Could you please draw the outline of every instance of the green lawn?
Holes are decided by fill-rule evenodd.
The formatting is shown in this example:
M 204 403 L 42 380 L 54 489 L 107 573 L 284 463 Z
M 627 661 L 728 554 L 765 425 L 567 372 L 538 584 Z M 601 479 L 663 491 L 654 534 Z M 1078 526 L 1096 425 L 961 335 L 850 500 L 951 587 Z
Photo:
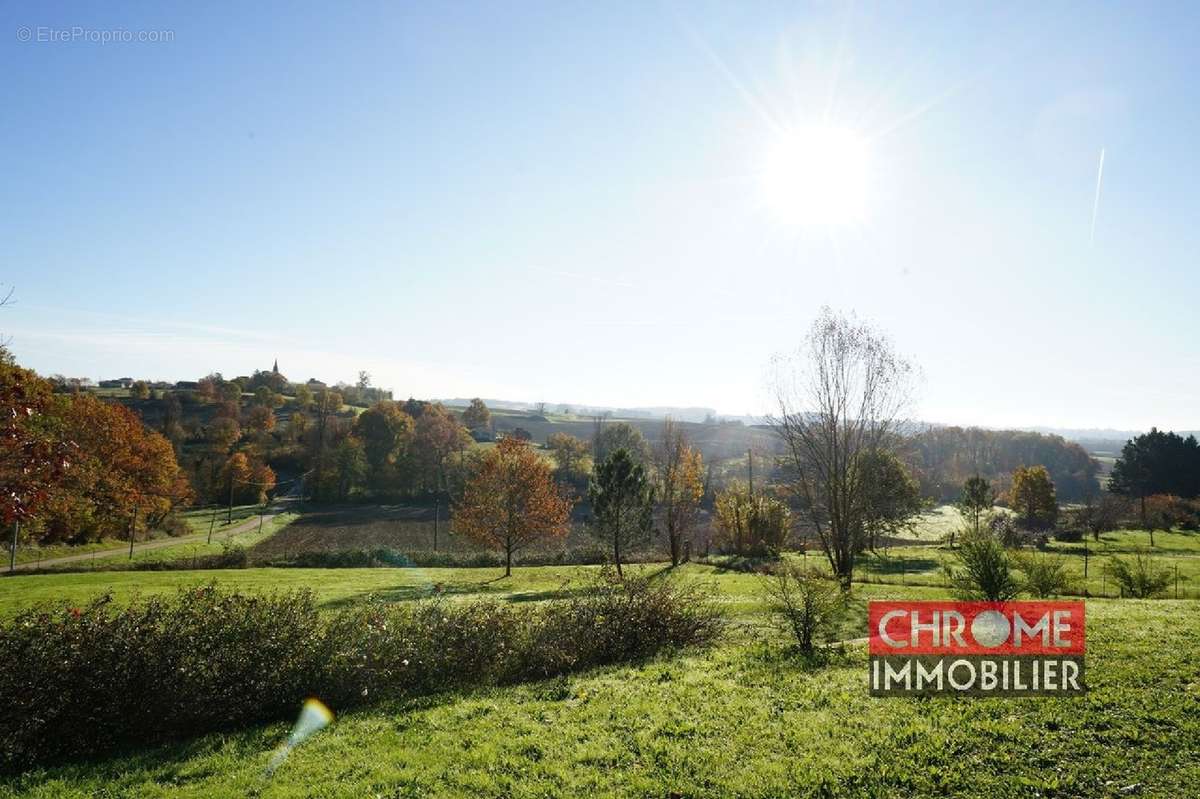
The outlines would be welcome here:
M 1174 576 L 1178 574 L 1178 596 L 1182 599 L 1200 598 L 1200 532 L 1155 532 L 1155 547 L 1150 549 L 1148 533 L 1140 530 L 1125 530 L 1102 534 L 1099 543 L 1089 538 L 1086 544 L 1087 575 L 1084 579 L 1085 543 L 1065 543 L 1051 540 L 1046 554 L 1063 558 L 1072 582 L 1072 593 L 1082 595 L 1085 588 L 1090 596 L 1117 597 L 1120 590 L 1105 573 L 1103 565 L 1113 557 L 1130 557 L 1139 552 L 1170 573 L 1173 582 L 1166 596 L 1175 597 Z M 875 553 L 867 553 L 859 562 L 856 577 L 867 581 L 904 585 L 911 584 L 947 587 L 943 564 L 958 565 L 953 551 L 947 548 L 924 546 L 903 546 L 881 549 Z M 810 554 L 809 560 L 822 566 L 820 557 Z
M 148 595 L 172 591 L 178 587 L 211 582 L 248 591 L 288 590 L 311 587 L 326 608 L 362 600 L 373 594 L 392 600 L 408 600 L 432 595 L 436 589 L 454 597 L 489 596 L 516 601 L 536 601 L 552 598 L 571 583 L 579 583 L 600 567 L 515 567 L 512 578 L 504 578 L 502 568 L 472 568 L 284 569 L 266 568 L 149 572 L 86 572 L 48 575 L 18 575 L 0 580 L 0 614 L 10 614 L 23 607 L 42 601 L 61 599 L 77 605 L 106 592 L 123 601 L 137 594 Z M 718 600 L 734 615 L 752 614 L 761 607 L 759 577 L 739 572 L 723 572 L 707 566 L 689 565 L 678 570 L 684 579 L 708 581 L 719 587 Z M 630 571 L 662 572 L 667 569 L 662 565 L 627 566 Z
M 219 506 L 215 508 L 215 523 L 213 523 L 214 517 L 214 510 L 212 506 L 187 511 L 181 515 L 194 533 L 208 533 L 211 524 L 215 537 L 226 524 L 227 519 L 232 515 L 232 524 L 237 524 L 259 514 L 262 509 L 262 504 L 233 505 L 231 515 L 227 506 Z
M 872 699 L 867 695 L 865 650 L 855 645 L 825 665 L 809 665 L 787 654 L 776 638 L 749 627 L 737 628 L 716 648 L 518 686 L 460 692 L 349 712 L 294 752 L 273 777 L 264 773 L 271 751 L 287 736 L 289 724 L 271 724 L 87 763 L 37 771 L 0 785 L 0 794 L 45 797 L 136 796 L 154 797 L 661 796 L 1162 796 L 1192 796 L 1200 774 L 1200 619 L 1195 602 L 1091 600 L 1089 604 L 1088 696 L 1059 699 Z M 361 589 L 422 589 L 428 580 L 447 578 L 446 586 L 518 599 L 540 599 L 573 569 L 522 569 L 508 587 L 486 582 L 493 575 L 432 570 L 425 576 L 390 570 L 340 572 L 312 585 L 329 604 L 352 599 Z M 754 616 L 758 585 L 755 577 L 691 565 L 683 570 L 688 579 L 715 580 L 721 596 L 740 616 Z M 893 586 L 858 586 L 859 597 L 933 595 L 935 590 Z M 265 587 L 262 573 L 229 574 L 220 579 Z M 316 574 L 288 572 L 296 583 L 314 582 Z
M 57 544 L 38 546 L 23 543 L 18 546 L 16 559 L 17 563 L 30 563 L 60 557 L 85 554 L 128 546 L 128 541 L 120 539 L 108 539 L 84 544 Z M 212 507 L 185 511 L 181 516 L 193 533 L 207 533 L 213 516 Z M 262 505 L 249 505 L 234 506 L 232 513 L 233 523 L 236 524 L 257 514 Z M 219 508 L 214 528 L 214 540 L 220 532 L 228 515 L 225 508 Z M 6 559 L 10 539 L 3 539 L 4 551 L 3 555 Z

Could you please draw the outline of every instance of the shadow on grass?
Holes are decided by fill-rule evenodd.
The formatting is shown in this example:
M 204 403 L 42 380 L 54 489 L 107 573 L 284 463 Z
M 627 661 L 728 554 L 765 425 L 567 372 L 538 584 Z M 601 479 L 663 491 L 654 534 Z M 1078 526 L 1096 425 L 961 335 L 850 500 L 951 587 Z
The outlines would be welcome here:
M 863 570 L 869 573 L 881 575 L 916 574 L 940 568 L 941 562 L 932 558 L 906 558 L 877 556 L 863 561 L 862 566 Z
M 494 579 L 480 582 L 443 584 L 439 587 L 434 584 L 402 585 L 359 592 L 321 603 L 321 609 L 334 610 L 355 606 L 373 598 L 390 603 L 409 602 L 444 597 L 467 597 L 471 596 L 486 597 L 512 603 L 522 603 L 564 599 L 585 593 L 591 588 L 587 585 L 566 583 L 556 588 L 533 590 L 511 591 L 503 580 Z
M 476 595 L 491 596 L 504 593 L 504 586 L 494 586 L 495 580 L 475 583 L 460 583 L 444 584 L 439 587 L 434 583 L 402 585 L 374 589 L 355 593 L 320 603 L 322 609 L 336 610 L 360 604 L 373 598 L 390 603 L 408 602 L 439 597 Z

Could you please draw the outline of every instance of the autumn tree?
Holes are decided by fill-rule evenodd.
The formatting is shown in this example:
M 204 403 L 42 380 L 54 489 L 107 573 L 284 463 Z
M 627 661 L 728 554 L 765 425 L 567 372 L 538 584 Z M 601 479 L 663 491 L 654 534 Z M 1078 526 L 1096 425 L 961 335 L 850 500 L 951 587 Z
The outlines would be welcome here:
M 255 500 L 257 504 L 265 504 L 269 495 L 276 488 L 276 474 L 272 468 L 259 460 L 251 466 L 250 483 L 257 492 Z
M 365 458 L 373 484 L 380 486 L 384 481 L 387 471 L 407 454 L 412 444 L 415 425 L 413 420 L 398 403 L 388 400 L 381 400 L 356 418 L 352 430 L 353 435 L 362 441 Z
M 131 535 L 147 526 L 147 520 L 160 519 L 190 500 L 190 494 L 180 472 L 171 444 L 161 435 L 146 428 L 139 417 L 126 407 L 104 402 L 90 393 L 71 398 L 62 411 L 60 435 L 75 444 L 75 457 L 65 474 L 50 510 L 42 519 L 46 536 L 54 540 L 91 540 L 111 536 Z
M 145 400 L 150 398 L 150 386 L 145 380 L 138 380 L 133 383 L 130 388 L 130 394 L 131 398 L 139 400 Z
M 227 500 L 231 505 L 236 502 L 247 503 L 255 501 L 259 495 L 252 483 L 253 469 L 246 454 L 242 452 L 236 452 L 229 456 L 221 468 L 220 481 L 223 487 L 222 496 L 218 500 Z
M 1010 504 L 1023 524 L 1030 529 L 1041 530 L 1053 527 L 1058 515 L 1058 507 L 1054 485 L 1045 466 L 1019 466 L 1013 473 L 1009 496 Z
M 48 412 L 56 402 L 50 384 L 31 371 L 17 366 L 6 349 L 0 346 L 0 486 L 0 516 L 6 524 L 15 524 L 33 517 L 47 500 L 74 458 L 75 446 L 56 433 L 56 424 Z
M 212 402 L 218 399 L 220 392 L 220 386 L 224 382 L 220 373 L 213 373 L 199 379 L 197 383 L 196 394 L 197 398 L 204 402 Z
M 659 523 L 667 534 L 672 563 L 677 567 L 682 556 L 683 539 L 692 531 L 699 514 L 699 503 L 703 493 L 703 464 L 700 452 L 692 447 L 683 429 L 668 417 L 664 423 L 661 441 L 654 451 Z
M 246 417 L 246 424 L 248 429 L 261 433 L 267 433 L 273 430 L 276 424 L 276 420 L 275 415 L 271 407 L 264 405 L 256 405 L 248 410 Z
M 588 489 L 588 497 L 594 519 L 590 527 L 592 534 L 611 545 L 618 574 L 622 576 L 622 556 L 636 541 L 647 539 L 652 532 L 654 500 L 652 487 L 643 465 L 635 460 L 626 448 L 618 448 L 596 468 Z
M 619 449 L 625 449 L 632 460 L 639 464 L 646 465 L 651 459 L 650 447 L 640 429 L 627 422 L 598 423 L 593 440 L 593 463 L 601 463 L 607 460 Z
M 591 448 L 586 441 L 562 432 L 554 432 L 547 437 L 546 446 L 553 456 L 556 464 L 555 477 L 561 482 L 575 486 L 585 485 L 589 471 L 589 465 Z
M 435 491 L 444 491 L 446 487 L 446 462 L 451 455 L 471 445 L 472 441 L 465 428 L 439 403 L 426 404 L 415 424 L 414 450 L 425 486 Z
M 314 400 L 312 391 L 306 384 L 298 384 L 295 389 L 294 395 L 297 406 L 302 410 L 308 409 L 312 404 Z
M 889 448 L 897 434 L 901 415 L 908 403 L 914 369 L 881 333 L 851 317 L 836 314 L 826 308 L 813 324 L 803 346 L 795 355 L 776 357 L 773 387 L 778 412 L 769 420 L 785 447 L 786 464 L 796 499 L 816 533 L 835 577 L 847 591 L 851 584 L 856 555 L 860 551 L 868 498 L 865 461 L 879 450 Z
M 505 438 L 481 457 L 474 471 L 467 480 L 454 514 L 454 525 L 458 531 L 485 546 L 502 550 L 505 555 L 505 576 L 511 576 L 513 554 L 536 542 L 565 537 L 569 526 L 571 501 L 560 493 L 551 476 L 548 464 L 526 443 L 513 438 Z
M 298 410 L 292 412 L 288 419 L 288 424 L 287 431 L 290 438 L 294 441 L 301 441 L 309 428 L 309 420 L 306 414 Z
M 146 428 L 137 415 L 123 405 L 108 403 L 89 393 L 54 397 L 48 382 L 21 368 L 0 347 L 0 486 L 0 516 L 6 522 L 24 522 L 28 536 L 45 541 L 84 541 L 119 535 L 132 535 L 159 521 L 190 500 L 190 490 L 176 462 L 174 448 L 162 435 Z
M 462 420 L 464 425 L 471 430 L 484 430 L 488 428 L 491 420 L 491 416 L 490 411 L 481 398 L 475 398 L 470 401 L 469 406 L 462 412 Z
M 316 419 L 313 436 L 312 461 L 314 465 L 313 493 L 319 496 L 326 477 L 327 465 L 326 452 L 333 426 L 332 421 L 340 411 L 343 404 L 343 396 L 335 391 L 324 389 L 316 397 L 314 408 Z
M 741 481 L 733 481 L 727 488 L 717 493 L 713 504 L 721 537 L 720 545 L 721 549 L 743 555 L 777 555 L 784 547 L 791 529 L 791 513 L 786 504 L 778 498 L 762 493 L 752 493 L 747 484 Z
M 183 416 L 182 405 L 177 395 L 171 391 L 162 396 L 163 415 L 161 432 L 172 444 L 178 457 L 182 451 L 182 447 L 186 434 L 182 422 Z

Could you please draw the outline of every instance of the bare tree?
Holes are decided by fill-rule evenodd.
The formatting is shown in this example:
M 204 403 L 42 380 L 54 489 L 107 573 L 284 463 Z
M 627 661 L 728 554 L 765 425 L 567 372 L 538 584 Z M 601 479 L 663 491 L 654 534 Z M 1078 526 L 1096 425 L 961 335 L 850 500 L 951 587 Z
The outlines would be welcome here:
M 796 498 L 815 531 L 835 576 L 847 590 L 850 586 L 856 552 L 860 550 L 868 493 L 865 486 L 866 462 L 879 451 L 887 448 L 896 436 L 901 415 L 909 404 L 915 368 L 896 353 L 887 337 L 852 316 L 838 315 L 826 307 L 812 325 L 804 345 L 794 354 L 774 358 L 773 391 L 778 413 L 768 419 L 785 446 L 785 461 L 790 470 Z

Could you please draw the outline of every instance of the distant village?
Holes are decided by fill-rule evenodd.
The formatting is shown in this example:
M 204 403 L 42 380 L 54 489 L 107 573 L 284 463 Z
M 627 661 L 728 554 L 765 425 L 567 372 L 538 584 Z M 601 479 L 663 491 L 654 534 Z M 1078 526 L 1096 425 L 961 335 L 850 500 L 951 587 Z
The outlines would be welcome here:
M 277 359 L 270 370 L 256 370 L 254 375 L 242 375 L 232 378 L 225 378 L 218 372 L 196 380 L 163 381 L 121 377 L 94 381 L 89 378 L 67 377 L 60 374 L 51 375 L 47 378 L 54 386 L 56 391 L 99 390 L 126 390 L 135 392 L 142 388 L 157 392 L 170 391 L 198 391 L 203 381 L 211 381 L 217 384 L 237 383 L 245 390 L 251 390 L 259 384 L 264 383 L 281 392 L 304 385 L 314 392 L 328 388 L 328 383 L 312 377 L 302 384 L 290 382 L 281 374 Z M 339 389 L 355 388 L 364 393 L 369 393 L 374 399 L 389 398 L 392 394 L 369 386 L 369 376 L 361 372 L 357 386 L 339 382 L 332 387 Z

